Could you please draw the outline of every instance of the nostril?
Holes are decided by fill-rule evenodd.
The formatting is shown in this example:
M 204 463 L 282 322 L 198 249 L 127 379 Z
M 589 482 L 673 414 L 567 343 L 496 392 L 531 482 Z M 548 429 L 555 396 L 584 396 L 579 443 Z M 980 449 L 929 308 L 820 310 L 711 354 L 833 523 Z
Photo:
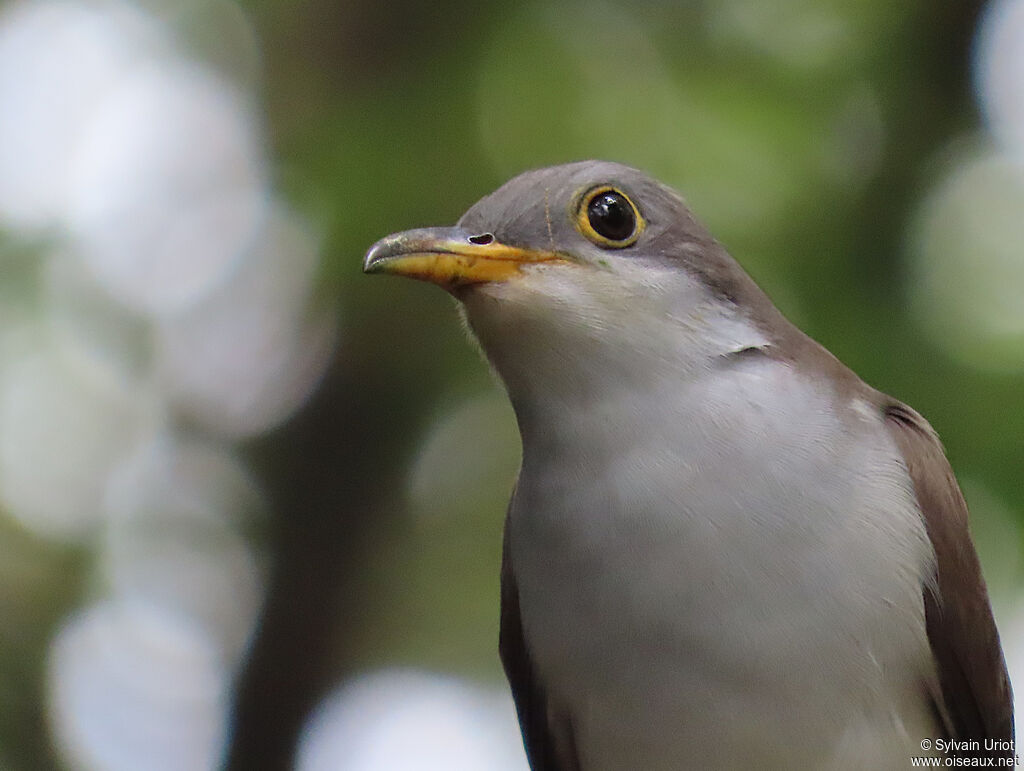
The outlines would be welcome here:
M 471 236 L 468 239 L 471 243 L 479 245 L 486 245 L 492 243 L 494 240 L 494 235 L 491 233 L 485 233 L 477 235 Z

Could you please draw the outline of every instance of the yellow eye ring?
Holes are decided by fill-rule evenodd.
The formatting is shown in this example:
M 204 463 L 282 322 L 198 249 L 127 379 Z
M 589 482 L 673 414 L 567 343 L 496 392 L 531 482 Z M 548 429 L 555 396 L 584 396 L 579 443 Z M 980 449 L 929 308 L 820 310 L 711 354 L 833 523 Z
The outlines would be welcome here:
M 608 248 L 624 248 L 633 244 L 644 229 L 646 224 L 637 207 L 626 194 L 610 185 L 602 185 L 589 190 L 579 199 L 575 219 L 577 229 L 587 238 L 600 246 Z

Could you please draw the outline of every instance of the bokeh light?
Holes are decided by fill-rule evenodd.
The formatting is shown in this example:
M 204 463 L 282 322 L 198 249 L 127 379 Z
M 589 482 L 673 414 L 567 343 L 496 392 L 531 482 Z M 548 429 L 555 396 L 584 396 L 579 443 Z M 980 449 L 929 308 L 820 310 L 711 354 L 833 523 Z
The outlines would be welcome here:
M 467 400 L 435 422 L 429 435 L 424 441 L 410 470 L 409 487 L 410 502 L 414 510 L 424 516 L 478 516 L 482 505 L 492 509 L 496 501 L 490 500 L 496 492 L 505 498 L 511 488 L 519 462 L 520 444 L 513 413 L 503 392 L 496 387 L 491 391 Z
M 261 542 L 269 506 L 232 445 L 236 438 L 258 436 L 283 421 L 308 398 L 333 354 L 338 316 L 327 293 L 316 292 L 321 242 L 315 228 L 282 205 L 270 182 L 260 107 L 253 94 L 259 55 L 246 15 L 234 2 L 137 4 L 115 0 L 22 0 L 0 4 L 0 265 L 4 273 L 0 318 L 0 529 L 18 528 L 21 542 L 48 554 L 39 576 L 5 560 L 12 596 L 60 583 L 50 572 L 77 564 L 76 585 L 53 595 L 55 612 L 27 614 L 24 604 L 11 624 L 50 624 L 76 593 L 92 600 L 50 632 L 47 702 L 52 737 L 67 767 L 97 769 L 201 769 L 218 767 L 225 745 L 231 684 L 249 647 L 264 600 L 266 568 Z M 0 766 L 6 767 L 6 745 L 19 742 L 0 719 Z M 0 654 L 0 688 L 10 688 L 12 666 Z
M 263 571 L 259 558 L 246 539 L 246 533 L 263 520 L 267 507 L 249 474 L 229 452 L 219 446 L 162 435 L 120 464 L 112 473 L 103 499 L 109 519 L 100 547 L 98 563 L 108 592 L 115 596 L 147 602 L 202 628 L 207 635 L 219 643 L 226 663 L 237 663 L 251 634 L 262 599 Z
M 980 369 L 1024 369 L 1024 217 L 1024 160 L 984 148 L 955 157 L 947 173 L 923 202 L 913 234 L 910 291 L 910 304 L 924 331 L 935 346 L 954 357 Z
M 994 0 L 988 4 L 977 34 L 975 71 L 980 99 L 988 125 L 994 136 L 1013 152 L 1024 155 L 1024 2 L 1020 0 Z
M 40 289 L 32 314 L 37 325 L 44 325 L 52 345 L 65 357 L 85 368 L 100 370 L 121 383 L 126 389 L 149 393 L 156 400 L 150 371 L 153 344 L 151 325 L 147 319 L 128 308 L 114 302 L 79 255 L 70 250 L 58 250 L 42 258 L 38 278 Z
M 357 677 L 324 700 L 304 729 L 297 764 L 298 771 L 392 771 L 397 768 L 412 771 L 449 771 L 453 769 L 489 769 L 495 771 L 523 771 L 527 768 L 511 699 L 504 689 L 485 689 L 455 678 L 416 671 L 391 670 Z
M 216 769 L 223 750 L 228 680 L 215 643 L 199 628 L 144 602 L 115 601 L 95 604 L 69 619 L 54 641 L 50 662 L 50 695 L 52 728 L 63 755 L 72 767 L 118 771 L 170 771 Z
M 123 76 L 145 61 L 162 58 L 168 43 L 159 25 L 133 5 L 115 0 L 72 2 L 68 0 L 45 0 L 38 2 L 10 2 L 0 5 L 0 113 L 4 118 L 0 123 L 0 223 L 31 228 L 55 227 L 66 214 L 70 183 L 69 170 L 79 150 L 79 140 L 96 110 Z
M 81 144 L 72 163 L 68 224 L 87 264 L 113 296 L 129 307 L 156 314 L 179 310 L 198 300 L 235 265 L 257 240 L 268 194 L 260 144 L 246 100 L 232 85 L 194 64 L 163 62 L 134 70 L 115 85 L 82 131 Z
M 0 376 L 0 500 L 8 513 L 32 531 L 54 538 L 71 539 L 85 537 L 102 517 L 101 497 L 105 481 L 114 464 L 154 428 L 160 418 L 157 406 L 144 391 L 130 390 L 117 378 L 98 367 L 86 368 L 54 346 L 47 346 L 43 338 L 34 349 L 5 361 Z
M 246 253 L 243 264 L 205 299 L 183 312 L 163 319 L 156 329 L 156 369 L 159 382 L 171 403 L 208 428 L 229 437 L 250 436 L 274 427 L 306 399 L 330 360 L 336 337 L 337 319 L 334 309 L 313 303 L 313 284 L 318 262 L 317 243 L 309 228 L 287 212 L 275 209 Z
M 789 0 L 770 4 L 760 3 L 755 0 L 725 0 L 710 7 L 709 26 L 713 34 L 738 43 L 745 48 L 761 52 L 786 65 L 801 70 L 815 69 L 834 64 L 838 58 L 857 55 L 863 47 L 863 41 L 856 28 L 855 20 L 846 8 L 840 8 L 836 2 L 810 2 L 806 0 Z

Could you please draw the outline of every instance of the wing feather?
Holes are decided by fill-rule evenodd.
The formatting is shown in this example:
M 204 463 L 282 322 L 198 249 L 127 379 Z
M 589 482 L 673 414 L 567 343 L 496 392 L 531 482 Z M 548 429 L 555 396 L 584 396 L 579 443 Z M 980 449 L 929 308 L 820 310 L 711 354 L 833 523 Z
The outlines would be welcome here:
M 937 435 L 925 419 L 904 404 L 892 403 L 885 410 L 887 426 L 903 455 L 936 557 L 935 583 L 924 588 L 927 633 L 936 664 L 941 692 L 938 712 L 945 720 L 950 739 L 982 741 L 986 739 L 1013 740 L 1013 711 L 1011 690 L 1003 655 L 979 562 L 968 530 L 968 509 Z
M 513 694 L 527 757 L 532 771 L 581 771 L 570 720 L 567 715 L 556 712 L 551 705 L 531 659 L 522 624 L 518 590 L 509 555 L 508 535 L 506 531 L 501 576 L 501 615 L 499 639 L 500 656 Z

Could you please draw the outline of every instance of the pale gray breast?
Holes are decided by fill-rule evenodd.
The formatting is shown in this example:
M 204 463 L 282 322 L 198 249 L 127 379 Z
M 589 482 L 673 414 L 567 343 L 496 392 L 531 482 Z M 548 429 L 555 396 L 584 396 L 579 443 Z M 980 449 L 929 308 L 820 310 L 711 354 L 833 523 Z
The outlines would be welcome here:
M 837 396 L 777 361 L 752 357 L 682 385 L 669 379 L 655 386 L 638 413 L 635 392 L 610 399 L 565 417 L 562 439 L 524 450 L 524 467 L 508 525 L 526 636 L 553 696 L 579 703 L 594 741 L 626 731 L 635 746 L 665 718 L 692 744 L 747 736 L 751 745 L 786 746 L 816 726 L 816 757 L 868 720 L 882 721 L 895 736 L 900 721 L 918 724 L 925 719 L 920 683 L 932 675 L 920 592 L 932 555 L 906 473 L 879 416 L 865 405 L 837 403 Z

